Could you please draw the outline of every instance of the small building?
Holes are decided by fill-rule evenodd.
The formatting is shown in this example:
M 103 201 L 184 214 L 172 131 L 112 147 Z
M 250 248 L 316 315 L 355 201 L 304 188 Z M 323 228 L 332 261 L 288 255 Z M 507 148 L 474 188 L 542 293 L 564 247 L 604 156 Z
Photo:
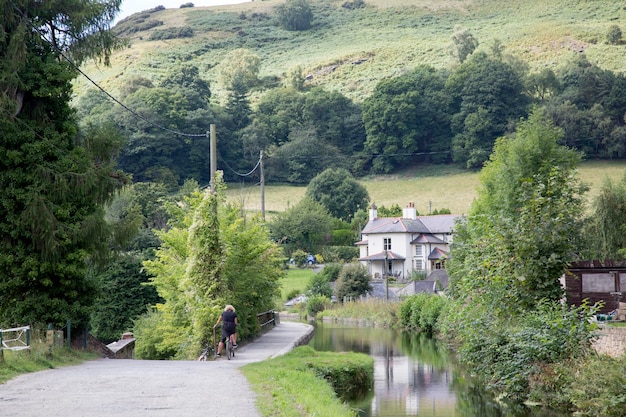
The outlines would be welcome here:
M 355 244 L 359 247 L 360 256 L 358 260 L 367 267 L 374 280 L 386 277 L 393 277 L 401 281 L 407 279 L 413 271 L 421 271 L 427 275 L 434 270 L 445 269 L 445 263 L 449 253 L 449 246 L 452 241 L 454 224 L 460 215 L 446 215 L 418 216 L 414 204 L 410 203 L 403 210 L 403 217 L 378 218 L 377 208 L 373 203 L 370 208 L 368 222 L 361 233 L 361 240 Z
M 566 293 L 566 300 L 569 305 L 580 306 L 586 298 L 591 306 L 598 302 L 603 302 L 604 306 L 598 311 L 603 314 L 607 314 L 620 308 L 620 302 L 625 303 L 626 299 L 624 296 L 626 292 L 626 261 L 620 261 L 606 260 L 602 261 L 596 260 L 582 261 L 572 262 L 568 268 L 566 273 L 562 280 Z

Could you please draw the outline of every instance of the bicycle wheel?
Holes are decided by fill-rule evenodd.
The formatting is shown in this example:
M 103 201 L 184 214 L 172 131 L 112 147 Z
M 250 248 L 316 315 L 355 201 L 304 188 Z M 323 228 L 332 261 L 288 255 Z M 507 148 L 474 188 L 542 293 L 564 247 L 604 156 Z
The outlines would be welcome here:
M 231 357 L 233 353 L 232 349 L 232 345 L 230 339 L 230 337 L 226 338 L 226 343 L 225 347 L 227 352 L 227 356 L 228 360 L 231 360 Z

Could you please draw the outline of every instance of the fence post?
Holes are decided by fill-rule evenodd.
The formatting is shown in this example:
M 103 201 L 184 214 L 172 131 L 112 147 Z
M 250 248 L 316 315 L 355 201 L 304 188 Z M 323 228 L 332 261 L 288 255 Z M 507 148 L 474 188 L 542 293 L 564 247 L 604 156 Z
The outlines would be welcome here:
M 69 318 L 67 321 L 67 348 L 70 349 L 71 349 L 71 321 Z
M 3 342 L 3 334 L 0 328 L 0 363 L 4 363 L 3 348 L 2 350 Z

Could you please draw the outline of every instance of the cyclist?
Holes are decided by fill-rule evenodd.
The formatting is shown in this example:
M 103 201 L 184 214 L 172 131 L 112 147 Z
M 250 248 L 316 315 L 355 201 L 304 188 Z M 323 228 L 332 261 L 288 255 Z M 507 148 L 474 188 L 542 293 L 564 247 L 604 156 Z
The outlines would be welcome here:
M 237 348 L 236 337 L 237 339 L 236 327 L 238 324 L 238 320 L 237 315 L 233 306 L 231 305 L 226 305 L 225 309 L 221 314 L 216 323 L 214 327 L 217 327 L 223 321 L 221 338 L 219 343 L 217 352 L 217 356 L 221 356 L 221 352 L 224 346 L 224 342 L 225 342 L 227 338 L 231 337 L 233 348 Z

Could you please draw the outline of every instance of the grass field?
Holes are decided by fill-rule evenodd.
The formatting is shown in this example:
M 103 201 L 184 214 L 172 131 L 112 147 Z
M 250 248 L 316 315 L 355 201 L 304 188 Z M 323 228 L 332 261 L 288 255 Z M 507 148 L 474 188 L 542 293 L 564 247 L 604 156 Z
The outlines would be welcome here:
M 448 166 L 434 166 L 420 167 L 393 175 L 370 177 L 359 180 L 367 188 L 371 201 L 377 205 L 389 207 L 394 203 L 403 207 L 410 202 L 414 202 L 419 214 L 428 214 L 431 210 L 447 208 L 456 214 L 467 214 L 473 200 L 476 196 L 479 183 L 479 173 Z M 593 161 L 583 163 L 579 171 L 581 180 L 591 186 L 586 200 L 591 201 L 600 188 L 605 178 L 617 181 L 622 179 L 626 171 L 626 161 Z M 265 210 L 268 215 L 286 210 L 296 204 L 305 194 L 306 186 L 265 185 Z M 230 184 L 227 192 L 229 199 L 242 203 L 245 209 L 252 212 L 261 210 L 259 186 L 244 186 Z

